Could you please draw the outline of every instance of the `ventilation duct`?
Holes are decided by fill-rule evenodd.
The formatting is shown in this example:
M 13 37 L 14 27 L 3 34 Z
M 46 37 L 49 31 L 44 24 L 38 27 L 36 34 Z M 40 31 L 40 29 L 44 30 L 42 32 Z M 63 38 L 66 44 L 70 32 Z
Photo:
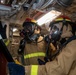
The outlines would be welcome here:
M 62 6 L 65 7 L 70 6 L 72 4 L 73 0 L 57 0 L 57 3 Z

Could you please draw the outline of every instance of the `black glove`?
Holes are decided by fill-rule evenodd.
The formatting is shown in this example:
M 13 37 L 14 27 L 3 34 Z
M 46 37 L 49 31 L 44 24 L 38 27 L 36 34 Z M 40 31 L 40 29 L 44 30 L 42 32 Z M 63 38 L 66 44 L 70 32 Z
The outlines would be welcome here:
M 38 59 L 39 66 L 40 65 L 44 65 L 49 61 L 47 57 L 44 57 L 44 61 L 40 59 Z
M 6 24 L 4 25 L 3 26 L 1 20 L 0 23 L 0 34 L 4 40 L 5 39 L 7 38 L 6 33 L 6 29 L 7 25 Z
M 23 54 L 24 52 L 25 45 L 26 43 L 25 39 L 22 39 L 20 42 L 19 49 L 18 50 L 18 54 Z
M 46 35 L 44 39 L 46 43 L 48 43 L 50 39 L 49 40 L 49 35 L 47 35 L 47 37 Z
M 25 68 L 23 66 L 16 64 L 13 62 L 9 62 L 7 66 L 8 66 L 9 72 L 10 75 L 25 75 Z

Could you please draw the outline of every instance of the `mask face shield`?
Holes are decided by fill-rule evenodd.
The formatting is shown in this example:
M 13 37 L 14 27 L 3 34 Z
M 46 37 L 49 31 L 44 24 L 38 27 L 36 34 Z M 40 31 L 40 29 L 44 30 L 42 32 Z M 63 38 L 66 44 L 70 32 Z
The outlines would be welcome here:
M 25 40 L 26 38 L 26 41 L 30 43 L 30 42 L 35 41 L 38 39 L 39 35 L 38 28 L 36 24 L 32 22 L 24 22 L 23 26 L 22 35 L 23 33 Z
M 58 41 L 60 38 L 62 32 L 61 31 L 61 26 L 60 28 L 59 23 L 55 23 L 57 24 L 53 24 L 50 28 L 50 31 L 49 38 L 54 41 Z
M 35 25 L 34 24 L 30 22 L 26 22 L 24 26 L 25 37 L 26 35 L 30 36 L 34 33 L 35 27 Z
M 32 27 L 28 25 L 29 26 L 25 25 L 27 26 L 24 26 L 24 30 L 25 34 L 23 35 L 28 36 L 26 35 L 31 36 L 32 34 Z

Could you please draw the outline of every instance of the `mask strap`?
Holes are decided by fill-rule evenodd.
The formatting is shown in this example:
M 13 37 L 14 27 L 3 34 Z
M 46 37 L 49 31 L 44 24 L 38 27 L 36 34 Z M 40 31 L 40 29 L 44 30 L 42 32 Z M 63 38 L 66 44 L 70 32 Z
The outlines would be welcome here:
M 65 17 L 63 21 L 62 20 L 63 24 L 61 30 L 62 31 L 65 24 L 67 28 L 66 27 L 66 31 L 68 29 L 68 25 L 65 19 Z

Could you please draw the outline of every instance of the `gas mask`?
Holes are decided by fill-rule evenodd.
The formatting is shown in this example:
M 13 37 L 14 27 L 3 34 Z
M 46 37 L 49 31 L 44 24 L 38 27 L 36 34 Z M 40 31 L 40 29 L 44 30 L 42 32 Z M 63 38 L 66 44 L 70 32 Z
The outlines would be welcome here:
M 55 42 L 59 40 L 62 32 L 61 29 L 61 27 L 59 27 L 59 23 L 55 23 L 57 24 L 53 24 L 50 28 L 49 38 L 53 41 L 51 42 Z
M 23 26 L 24 27 L 20 34 L 23 34 L 24 35 L 24 39 L 28 42 L 37 41 L 37 40 L 39 36 L 39 34 L 34 34 L 35 30 L 37 27 L 37 25 L 35 23 L 31 22 L 25 22 L 24 21 Z
M 50 24 L 50 32 L 49 37 L 51 40 L 58 41 L 61 39 L 59 38 L 68 38 L 74 35 L 72 33 L 72 28 L 70 23 L 72 23 L 70 21 L 66 21 L 66 19 L 64 19 L 60 21 L 56 21 Z

